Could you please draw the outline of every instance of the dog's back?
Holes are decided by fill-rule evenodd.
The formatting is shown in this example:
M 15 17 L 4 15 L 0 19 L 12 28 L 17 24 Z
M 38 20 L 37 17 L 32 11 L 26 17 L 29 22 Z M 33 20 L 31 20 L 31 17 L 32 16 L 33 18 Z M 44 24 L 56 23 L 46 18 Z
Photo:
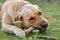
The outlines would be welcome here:
M 1 18 L 2 16 L 6 11 L 7 13 L 9 9 L 12 8 L 13 11 L 18 8 L 19 5 L 20 7 L 29 2 L 21 0 L 6 0 L 6 1 L 2 7 L 1 12 Z M 10 11 L 9 13 L 11 14 Z M 11 7 L 11 5 L 12 5 L 12 6 Z M 7 9 L 8 9 L 8 10 L 7 11 Z
M 14 0 L 5 0 L 8 1 L 16 1 Z M 24 0 L 20 0 L 18 1 L 22 1 Z

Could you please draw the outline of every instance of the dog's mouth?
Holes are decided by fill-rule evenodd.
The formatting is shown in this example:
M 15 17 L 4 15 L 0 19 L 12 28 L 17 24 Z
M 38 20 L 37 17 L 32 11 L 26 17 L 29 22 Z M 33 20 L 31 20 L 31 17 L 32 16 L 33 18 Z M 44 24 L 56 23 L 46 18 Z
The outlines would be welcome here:
M 40 31 L 41 32 L 46 32 L 47 30 L 47 28 L 34 28 Z
M 47 30 L 47 28 L 35 28 L 41 32 L 46 32 Z
M 47 31 L 48 23 L 43 23 L 37 28 L 35 28 L 41 32 L 46 32 Z

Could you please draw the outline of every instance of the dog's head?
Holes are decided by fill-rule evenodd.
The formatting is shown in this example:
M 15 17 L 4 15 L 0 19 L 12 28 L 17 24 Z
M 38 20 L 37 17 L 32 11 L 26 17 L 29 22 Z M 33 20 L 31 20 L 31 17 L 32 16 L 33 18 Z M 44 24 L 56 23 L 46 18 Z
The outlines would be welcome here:
M 37 5 L 33 5 L 29 4 L 30 5 L 27 5 L 24 7 L 22 9 L 19 13 L 20 18 L 19 16 L 20 20 L 21 22 L 22 20 L 23 26 L 23 27 L 27 27 L 27 28 L 31 27 L 35 27 L 33 28 L 38 29 L 42 31 L 46 31 L 47 30 L 48 22 L 42 15 L 42 11 L 41 10 Z

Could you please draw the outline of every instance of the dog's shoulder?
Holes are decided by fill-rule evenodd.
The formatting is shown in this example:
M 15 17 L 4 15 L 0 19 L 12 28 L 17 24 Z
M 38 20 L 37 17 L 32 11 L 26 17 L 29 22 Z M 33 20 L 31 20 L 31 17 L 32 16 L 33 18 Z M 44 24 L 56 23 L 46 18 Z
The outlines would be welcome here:
M 4 12 L 8 12 L 10 16 L 11 15 L 16 15 L 17 11 L 23 6 L 26 4 L 30 3 L 26 1 L 22 1 L 16 0 L 14 1 L 6 1 L 2 7 L 2 8 L 1 12 L 3 16 Z

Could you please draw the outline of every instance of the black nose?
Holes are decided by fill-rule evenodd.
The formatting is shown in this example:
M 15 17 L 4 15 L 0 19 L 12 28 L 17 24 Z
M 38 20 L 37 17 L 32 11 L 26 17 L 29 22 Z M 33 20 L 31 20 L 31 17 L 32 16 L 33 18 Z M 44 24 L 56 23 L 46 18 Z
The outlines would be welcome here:
M 47 22 L 43 22 L 41 25 L 42 28 L 47 28 L 48 24 Z

